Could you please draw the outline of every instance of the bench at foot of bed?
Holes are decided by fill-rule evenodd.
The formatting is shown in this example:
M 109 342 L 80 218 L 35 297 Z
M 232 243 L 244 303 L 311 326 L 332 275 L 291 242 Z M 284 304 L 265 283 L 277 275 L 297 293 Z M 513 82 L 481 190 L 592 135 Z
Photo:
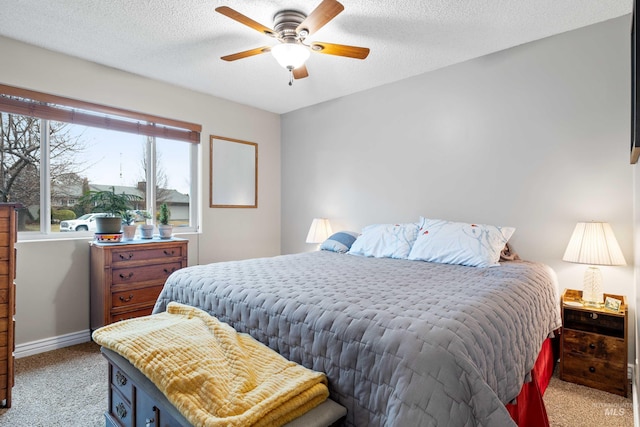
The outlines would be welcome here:
M 191 425 L 157 388 L 151 381 L 125 359 L 116 353 L 103 347 L 101 351 L 109 363 L 109 396 L 108 409 L 105 413 L 106 427 L 187 427 Z M 326 401 L 288 424 L 284 427 L 327 427 L 336 423 L 346 415 L 346 408 L 327 398 Z

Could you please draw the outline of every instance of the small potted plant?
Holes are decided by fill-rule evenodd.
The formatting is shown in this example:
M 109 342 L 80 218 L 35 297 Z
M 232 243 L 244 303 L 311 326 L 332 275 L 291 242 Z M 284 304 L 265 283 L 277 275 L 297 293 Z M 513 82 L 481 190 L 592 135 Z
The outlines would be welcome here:
M 161 239 L 167 239 L 171 238 L 172 232 L 172 226 L 169 222 L 170 216 L 170 211 L 166 203 L 162 203 L 160 206 L 158 216 L 159 226 L 158 224 L 159 234 Z
M 148 220 L 150 220 L 152 216 L 148 211 L 144 210 L 140 210 L 136 212 L 138 216 L 142 218 L 146 222 L 140 225 L 141 234 L 141 238 L 146 239 L 153 239 L 153 234 L 154 228 L 153 224 L 150 224 Z
M 122 222 L 123 238 L 126 242 L 134 239 L 137 227 L 135 224 L 135 211 L 127 210 L 122 213 Z
M 143 200 L 140 196 L 125 193 L 117 194 L 113 186 L 111 190 L 99 191 L 90 191 L 84 194 L 79 200 L 79 205 L 91 205 L 91 212 L 105 212 L 105 216 L 96 218 L 96 223 L 97 233 L 120 233 L 124 218 L 132 207 L 133 202 Z

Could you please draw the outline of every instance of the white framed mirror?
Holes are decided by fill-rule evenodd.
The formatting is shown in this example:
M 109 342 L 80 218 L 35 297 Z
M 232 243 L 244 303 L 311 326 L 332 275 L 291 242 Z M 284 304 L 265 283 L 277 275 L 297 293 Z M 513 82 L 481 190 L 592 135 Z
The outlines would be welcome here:
M 258 144 L 250 142 L 213 135 L 210 135 L 210 208 L 257 208 L 258 192 Z

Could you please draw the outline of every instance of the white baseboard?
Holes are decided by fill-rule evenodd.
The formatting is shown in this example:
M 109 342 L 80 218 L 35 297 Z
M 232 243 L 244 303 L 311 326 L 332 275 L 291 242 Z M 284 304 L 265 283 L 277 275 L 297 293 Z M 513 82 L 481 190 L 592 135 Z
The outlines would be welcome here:
M 85 330 L 77 332 L 30 342 L 17 345 L 14 352 L 15 358 L 20 358 L 58 349 L 91 341 L 91 334 L 90 330 Z

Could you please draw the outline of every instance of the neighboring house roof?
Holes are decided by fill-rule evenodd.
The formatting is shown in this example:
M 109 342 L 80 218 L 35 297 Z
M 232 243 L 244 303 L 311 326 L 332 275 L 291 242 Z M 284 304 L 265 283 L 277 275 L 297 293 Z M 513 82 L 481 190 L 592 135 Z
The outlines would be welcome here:
M 127 194 L 136 195 L 145 200 L 146 195 L 144 191 L 142 191 L 136 187 L 124 186 L 111 185 L 89 184 L 89 189 L 92 191 L 109 191 L 113 190 L 116 194 Z
M 144 200 L 146 196 L 145 192 L 137 187 L 125 186 L 109 185 L 89 184 L 90 190 L 97 191 L 109 191 L 113 188 L 117 194 L 131 194 L 140 196 Z M 189 195 L 181 193 L 174 189 L 159 189 L 158 193 L 161 193 L 161 202 L 165 202 L 169 204 L 189 204 Z
M 89 184 L 89 189 L 92 191 L 110 191 L 114 189 L 115 193 L 120 194 L 130 194 L 140 196 L 144 201 L 146 198 L 146 192 L 137 187 L 128 186 Z M 78 198 L 82 196 L 83 192 L 83 188 L 82 184 L 56 184 L 54 191 L 54 197 L 58 197 L 62 196 L 67 197 Z M 180 204 L 189 204 L 189 195 L 181 193 L 174 189 L 160 189 L 159 193 L 162 195 L 162 202 L 175 205 Z

